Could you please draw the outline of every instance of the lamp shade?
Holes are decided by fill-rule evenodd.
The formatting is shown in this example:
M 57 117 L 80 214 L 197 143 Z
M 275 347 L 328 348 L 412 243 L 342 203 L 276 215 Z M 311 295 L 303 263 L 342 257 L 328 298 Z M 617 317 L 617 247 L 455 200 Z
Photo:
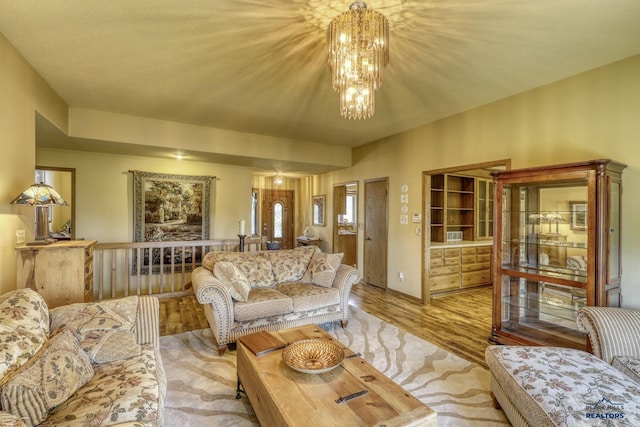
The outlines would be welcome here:
M 49 238 L 48 212 L 51 206 L 66 206 L 69 204 L 50 186 L 43 183 L 35 183 L 26 189 L 13 200 L 10 204 L 15 204 L 33 206 L 36 208 L 36 226 L 35 233 L 36 241 L 43 241 Z
M 59 206 L 66 206 L 69 204 L 50 186 L 44 183 L 36 184 L 33 184 L 16 197 L 10 204 L 16 204 L 36 206 L 50 206 L 54 205 Z

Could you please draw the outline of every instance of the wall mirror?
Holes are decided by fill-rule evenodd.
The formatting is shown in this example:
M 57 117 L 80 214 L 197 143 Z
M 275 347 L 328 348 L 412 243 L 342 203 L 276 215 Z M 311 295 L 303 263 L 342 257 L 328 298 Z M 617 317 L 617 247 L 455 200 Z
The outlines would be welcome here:
M 35 182 L 42 182 L 53 187 L 68 204 L 68 206 L 55 206 L 49 209 L 50 214 L 49 221 L 50 236 L 59 240 L 75 240 L 75 168 L 67 168 L 43 166 L 36 166 L 35 177 Z
M 324 226 L 325 224 L 325 195 L 317 195 L 313 197 L 313 225 L 317 225 Z

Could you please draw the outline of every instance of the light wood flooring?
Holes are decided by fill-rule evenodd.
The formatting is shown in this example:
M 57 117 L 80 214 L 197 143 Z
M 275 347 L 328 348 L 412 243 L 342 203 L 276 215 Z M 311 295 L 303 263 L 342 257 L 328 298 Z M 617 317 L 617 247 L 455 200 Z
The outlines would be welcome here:
M 353 286 L 350 298 L 350 304 L 461 357 L 485 367 L 484 352 L 488 344 L 488 339 L 491 329 L 492 288 L 488 286 L 432 299 L 431 304 L 426 306 L 414 299 L 392 291 L 386 291 L 370 285 L 360 283 Z M 169 335 L 208 327 L 202 306 L 197 301 L 193 295 L 160 299 L 160 335 Z

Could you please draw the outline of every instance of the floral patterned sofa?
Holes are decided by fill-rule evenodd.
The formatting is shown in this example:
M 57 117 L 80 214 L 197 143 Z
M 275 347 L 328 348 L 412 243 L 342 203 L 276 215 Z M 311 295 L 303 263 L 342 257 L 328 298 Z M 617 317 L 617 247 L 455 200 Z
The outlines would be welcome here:
M 246 252 L 211 252 L 205 255 L 202 266 L 192 271 L 192 282 L 197 300 L 204 305 L 205 314 L 221 355 L 230 343 L 234 343 L 239 337 L 262 330 L 272 330 L 288 328 L 306 324 L 340 321 L 345 327 L 349 319 L 348 299 L 352 286 L 361 279 L 357 269 L 340 263 L 344 254 L 324 254 L 315 246 L 305 246 L 289 250 Z
M 488 346 L 485 357 L 491 373 L 490 387 L 497 406 L 502 408 L 513 426 L 586 426 L 595 425 L 640 426 L 640 311 L 605 307 L 584 307 L 578 312 L 577 321 L 579 327 L 587 333 L 593 354 L 574 349 L 554 347 Z
M 67 305 L 50 310 L 41 296 L 31 289 L 21 289 L 0 296 L 0 425 L 91 426 L 161 426 L 166 382 L 159 351 L 159 307 L 157 298 L 135 296 L 111 301 Z

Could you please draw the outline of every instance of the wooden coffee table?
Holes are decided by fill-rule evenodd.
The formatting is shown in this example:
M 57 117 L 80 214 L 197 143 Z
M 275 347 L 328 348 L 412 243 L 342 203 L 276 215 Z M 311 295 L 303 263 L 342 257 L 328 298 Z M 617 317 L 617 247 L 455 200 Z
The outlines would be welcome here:
M 246 393 L 259 421 L 262 426 L 422 426 L 436 426 L 436 412 L 422 403 L 316 325 L 307 325 L 290 329 L 270 332 L 285 342 L 290 343 L 309 338 L 325 338 L 338 343 L 345 351 L 345 358 L 341 366 L 323 374 L 308 374 L 297 372 L 285 364 L 282 359 L 282 350 L 276 350 L 258 357 L 239 340 L 237 344 L 237 366 L 239 389 Z M 367 389 L 368 393 L 343 403 L 336 403 L 336 399 Z

